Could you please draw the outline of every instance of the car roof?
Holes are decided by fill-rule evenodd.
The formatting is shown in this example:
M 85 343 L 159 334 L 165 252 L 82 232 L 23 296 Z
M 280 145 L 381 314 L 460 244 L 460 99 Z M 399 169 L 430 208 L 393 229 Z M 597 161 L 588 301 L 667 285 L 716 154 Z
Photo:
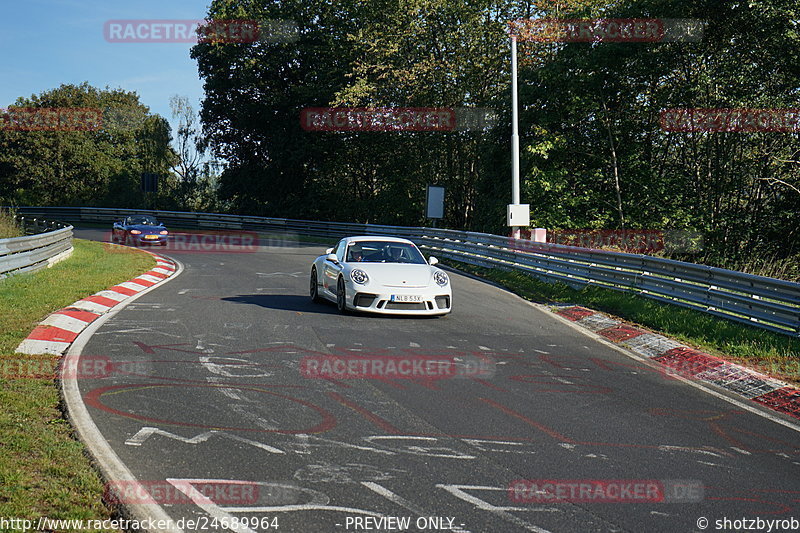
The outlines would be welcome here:
M 392 242 L 412 244 L 414 243 L 410 240 L 396 237 L 382 236 L 352 236 L 344 238 L 348 244 L 357 242 L 370 241 L 375 241 Z

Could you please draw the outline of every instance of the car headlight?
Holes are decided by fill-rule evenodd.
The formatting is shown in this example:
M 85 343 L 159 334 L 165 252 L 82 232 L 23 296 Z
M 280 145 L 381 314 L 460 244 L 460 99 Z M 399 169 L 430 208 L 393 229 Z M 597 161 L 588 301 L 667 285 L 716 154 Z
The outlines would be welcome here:
M 350 274 L 352 281 L 358 284 L 366 284 L 369 279 L 367 273 L 360 269 L 353 269 Z
M 162 235 L 168 235 L 169 232 L 167 230 L 163 230 L 159 232 L 161 236 Z
M 442 271 L 437 270 L 434 274 L 434 280 L 438 285 L 443 287 L 447 285 L 449 281 L 449 279 L 446 273 Z
M 130 233 L 134 235 L 138 235 L 142 233 L 140 230 L 131 230 Z

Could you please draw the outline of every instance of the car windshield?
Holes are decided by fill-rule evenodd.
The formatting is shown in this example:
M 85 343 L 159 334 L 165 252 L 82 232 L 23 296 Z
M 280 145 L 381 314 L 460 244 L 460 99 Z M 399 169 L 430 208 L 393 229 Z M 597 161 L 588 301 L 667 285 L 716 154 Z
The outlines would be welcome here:
M 426 262 L 423 256 L 417 248 L 413 245 L 408 243 L 385 241 L 359 241 L 349 244 L 347 252 L 347 262 L 396 263 L 425 264 Z
M 129 217 L 127 223 L 129 225 L 150 225 L 157 226 L 160 224 L 155 217 L 146 215 L 141 216 Z

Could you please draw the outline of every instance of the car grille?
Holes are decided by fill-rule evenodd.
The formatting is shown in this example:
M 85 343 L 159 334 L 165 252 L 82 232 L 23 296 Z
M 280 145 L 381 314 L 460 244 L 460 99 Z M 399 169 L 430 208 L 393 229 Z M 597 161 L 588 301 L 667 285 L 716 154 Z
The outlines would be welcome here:
M 424 302 L 387 302 L 384 308 L 390 310 L 424 310 L 428 309 Z

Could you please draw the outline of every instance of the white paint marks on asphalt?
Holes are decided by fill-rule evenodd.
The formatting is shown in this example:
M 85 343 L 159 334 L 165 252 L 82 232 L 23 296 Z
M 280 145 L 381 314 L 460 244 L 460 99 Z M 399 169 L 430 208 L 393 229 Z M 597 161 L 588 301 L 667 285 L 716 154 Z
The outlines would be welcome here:
M 390 445 L 392 440 L 400 441 L 402 443 L 410 442 L 411 444 L 400 450 L 407 453 L 429 457 L 460 459 L 465 459 L 469 460 L 476 459 L 476 456 L 462 453 L 452 448 L 437 445 L 439 439 L 434 437 L 408 436 L 397 435 L 395 436 L 373 436 L 363 437 L 363 440 L 372 444 L 379 446 L 384 446 L 390 449 L 394 449 L 391 447 L 376 441 L 390 440 Z M 432 444 L 435 446 L 425 446 L 422 444 Z
M 277 277 L 292 277 L 296 278 L 307 275 L 304 272 L 295 272 L 291 273 L 285 272 L 277 272 L 269 273 L 255 272 L 260 277 L 266 278 Z
M 710 450 L 704 449 L 693 448 L 681 446 L 663 445 L 659 445 L 658 448 L 659 451 L 680 451 L 694 453 L 709 455 L 716 457 L 720 457 L 720 454 L 714 452 Z
M 491 349 L 485 346 L 479 345 L 478 348 L 483 351 L 491 351 Z
M 735 447 L 731 446 L 733 447 L 730 448 L 742 454 L 747 455 L 751 455 L 751 453 L 745 450 Z
M 528 531 L 536 533 L 550 533 L 549 531 L 541 528 L 510 513 L 509 511 L 518 511 L 559 512 L 560 509 L 535 506 L 518 507 L 496 506 L 471 494 L 467 493 L 466 490 L 479 491 L 501 491 L 504 493 L 508 493 L 508 488 L 468 485 L 455 485 L 437 484 L 436 487 L 444 490 L 456 497 L 464 501 L 473 505 L 478 509 L 489 512 L 514 524 Z
M 542 354 L 549 355 L 550 352 L 545 351 L 536 349 L 532 350 L 537 353 Z
M 169 478 L 165 480 L 174 486 L 188 497 L 199 507 L 218 522 L 227 524 L 228 528 L 240 533 L 257 533 L 253 530 L 244 526 L 242 522 L 233 520 L 233 516 L 226 512 L 210 499 L 197 490 L 192 484 L 194 482 L 214 482 L 215 484 L 224 483 L 233 483 L 242 484 L 247 482 L 216 480 L 195 480 L 173 479 Z
M 208 431 L 189 438 L 180 436 L 155 427 L 142 427 L 135 435 L 125 441 L 125 445 L 136 446 L 140 446 L 152 436 L 157 435 L 181 442 L 187 444 L 193 445 L 203 443 L 210 439 L 211 437 L 216 436 L 233 440 L 247 444 L 274 454 L 285 454 L 286 452 L 263 443 L 235 435 L 215 430 Z
M 376 466 L 359 463 L 348 463 L 344 465 L 333 464 L 326 462 L 319 464 L 307 464 L 295 471 L 293 477 L 298 480 L 313 483 L 332 483 L 347 484 L 358 483 L 366 480 L 371 481 L 385 481 L 395 479 L 397 473 L 407 474 L 408 471 L 400 469 L 392 469 L 387 472 Z
M 479 439 L 473 439 L 463 438 L 462 441 L 484 452 L 508 453 L 527 454 L 535 453 L 535 450 L 529 449 L 533 446 L 528 443 L 508 441 L 503 441 Z M 510 447 L 507 450 L 504 446 Z
M 409 345 L 409 347 L 414 348 L 419 348 L 421 347 L 420 344 L 414 342 L 410 342 Z
M 374 482 L 365 481 L 361 483 L 365 487 L 382 496 L 388 500 L 410 511 L 420 517 L 433 516 L 432 513 L 429 513 L 415 504 L 384 487 Z M 464 524 L 459 524 L 461 526 L 455 525 L 450 526 L 449 531 L 453 531 L 459 533 L 471 533 L 467 530 L 462 528 Z

